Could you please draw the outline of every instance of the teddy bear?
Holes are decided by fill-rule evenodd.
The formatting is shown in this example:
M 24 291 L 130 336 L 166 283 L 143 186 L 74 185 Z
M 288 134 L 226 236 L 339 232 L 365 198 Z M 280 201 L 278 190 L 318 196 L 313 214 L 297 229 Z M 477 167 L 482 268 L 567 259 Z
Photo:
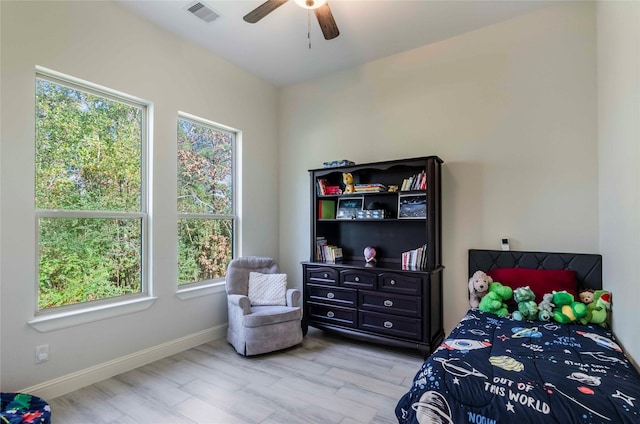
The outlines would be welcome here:
M 552 301 L 553 299 L 553 293 L 546 293 L 543 295 L 543 299 L 538 305 L 538 319 L 541 321 L 550 321 L 553 315 L 552 314 L 554 305 Z
M 596 324 L 605 327 L 607 322 L 608 312 L 610 308 L 611 296 L 610 292 L 603 290 L 599 290 L 585 289 L 580 292 L 579 296 L 582 302 L 586 304 L 587 312 L 585 316 L 580 319 L 581 324 Z
M 468 285 L 469 289 L 470 297 L 469 303 L 472 308 L 477 308 L 480 302 L 480 299 L 488 292 L 489 286 L 493 281 L 492 278 L 482 271 L 477 270 L 469 280 Z
M 352 174 L 350 173 L 343 173 L 343 182 L 345 186 L 343 193 L 345 194 L 354 193 L 355 191 L 355 187 Z
M 529 286 L 516 288 L 513 292 L 513 297 L 517 304 L 518 310 L 514 311 L 512 315 L 514 319 L 519 321 L 526 320 L 533 320 L 537 318 L 538 314 L 538 307 L 535 301 L 535 295 Z
M 587 308 L 584 303 L 575 301 L 574 296 L 566 291 L 555 292 L 554 290 L 552 301 L 555 306 L 553 309 L 553 316 L 555 321 L 562 324 L 572 323 L 578 321 L 587 315 Z
M 504 318 L 509 314 L 507 306 L 505 302 L 512 297 L 513 291 L 509 286 L 505 286 L 498 282 L 493 282 L 489 284 L 489 289 L 486 295 L 482 297 L 479 304 L 479 308 L 481 311 L 493 313 Z

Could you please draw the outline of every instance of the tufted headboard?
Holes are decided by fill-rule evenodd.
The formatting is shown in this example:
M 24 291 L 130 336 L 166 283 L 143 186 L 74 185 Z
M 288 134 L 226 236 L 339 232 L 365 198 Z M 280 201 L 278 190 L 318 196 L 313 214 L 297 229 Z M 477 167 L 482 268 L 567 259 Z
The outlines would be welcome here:
M 496 268 L 521 268 L 551 270 L 572 270 L 576 272 L 576 278 L 580 288 L 602 289 L 602 256 L 598 254 L 587 254 L 540 252 L 510 251 L 494 250 L 469 249 L 468 261 L 468 268 L 469 278 L 477 269 L 486 272 Z

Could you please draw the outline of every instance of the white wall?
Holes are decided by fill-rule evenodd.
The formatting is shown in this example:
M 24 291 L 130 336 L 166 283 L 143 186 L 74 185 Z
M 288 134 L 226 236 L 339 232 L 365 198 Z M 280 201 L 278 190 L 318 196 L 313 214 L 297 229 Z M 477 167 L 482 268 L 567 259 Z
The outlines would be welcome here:
M 226 322 L 226 295 L 219 293 L 190 300 L 180 300 L 175 295 L 177 277 L 176 260 L 176 116 L 180 110 L 242 130 L 242 178 L 245 183 L 241 200 L 243 208 L 241 245 L 243 255 L 262 254 L 277 256 L 278 225 L 277 146 L 277 89 L 232 65 L 139 19 L 113 2 L 3 2 L 1 6 L 1 122 L 1 250 L 1 385 L 3 391 L 19 390 L 122 357 L 189 335 L 224 326 Z M 33 316 L 35 290 L 34 159 L 34 81 L 36 64 L 154 102 L 153 175 L 153 242 L 152 249 L 154 294 L 159 298 L 152 307 L 145 311 L 42 334 L 26 324 Z M 50 362 L 34 365 L 34 347 L 41 344 L 50 344 Z
M 472 248 L 499 248 L 500 237 L 510 237 L 512 249 L 598 253 L 598 158 L 596 102 L 596 32 L 594 3 L 563 3 L 514 19 L 282 90 L 280 103 L 280 260 L 287 272 L 301 274 L 300 261 L 309 260 L 308 169 L 320 167 L 324 160 L 349 159 L 357 163 L 436 154 L 443 159 L 443 220 L 444 308 L 445 331 L 449 332 L 467 309 L 467 249 Z
M 606 287 L 613 292 L 613 330 L 636 363 L 640 362 L 640 341 L 637 324 L 637 311 L 640 304 L 640 285 L 638 281 L 640 258 L 640 1 L 599 2 L 597 8 L 598 86 L 598 125 L 600 184 L 600 246 L 604 259 L 603 266 Z

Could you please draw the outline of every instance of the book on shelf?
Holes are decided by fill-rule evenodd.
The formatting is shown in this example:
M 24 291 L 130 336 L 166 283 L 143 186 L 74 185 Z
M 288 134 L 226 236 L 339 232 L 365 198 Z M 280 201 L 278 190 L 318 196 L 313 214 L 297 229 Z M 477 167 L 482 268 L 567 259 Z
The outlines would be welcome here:
M 379 183 L 372 183 L 370 184 L 356 184 L 355 187 L 355 192 L 383 192 L 387 191 L 387 186 L 384 185 Z
M 328 185 L 328 183 L 326 179 L 318 179 L 317 182 L 317 191 L 318 195 L 326 195 L 326 189 Z
M 341 190 L 340 186 L 328 186 L 328 184 L 325 188 L 325 195 L 341 195 L 342 193 L 342 188 Z
M 343 255 L 342 248 L 334 245 L 329 245 L 324 237 L 317 237 L 316 240 L 317 247 L 316 248 L 316 261 L 325 262 L 334 262 L 339 261 L 343 259 Z
M 318 219 L 336 219 L 335 210 L 335 200 L 318 200 Z
M 421 172 L 413 175 L 409 177 L 404 179 L 401 187 L 401 191 L 420 190 L 426 190 L 426 171 Z
M 427 245 L 425 244 L 417 248 L 402 253 L 401 261 L 402 269 L 419 269 L 426 268 L 427 264 Z
M 323 261 L 324 250 L 324 246 L 327 245 L 327 241 L 325 237 L 318 236 L 317 238 L 316 236 L 316 255 L 315 260 L 318 261 Z

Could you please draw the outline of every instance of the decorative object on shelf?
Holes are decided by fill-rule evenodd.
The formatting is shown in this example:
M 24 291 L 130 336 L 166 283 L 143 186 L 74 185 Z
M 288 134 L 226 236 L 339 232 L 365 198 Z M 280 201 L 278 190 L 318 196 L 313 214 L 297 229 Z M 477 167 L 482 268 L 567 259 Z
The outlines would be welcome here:
M 345 166 L 355 165 L 355 162 L 348 160 L 344 159 L 342 160 L 338 160 L 327 162 L 323 162 L 323 167 L 325 168 L 329 168 Z
M 345 186 L 343 192 L 345 194 L 355 193 L 355 186 L 353 182 L 353 175 L 350 173 L 343 173 L 343 182 Z
M 376 262 L 375 255 L 376 257 L 376 250 L 375 248 L 371 246 L 367 246 L 364 250 L 364 257 L 366 262 L 368 263 L 372 262 Z
M 398 185 L 389 185 L 388 188 L 388 192 L 397 192 L 398 190 Z
M 385 219 L 387 216 L 387 211 L 383 209 L 376 209 L 372 210 L 369 209 L 365 210 L 357 211 L 356 215 L 356 219 Z
M 364 197 L 350 197 L 348 198 L 342 198 L 338 199 L 338 202 L 336 218 L 339 219 L 356 219 L 358 211 L 363 211 Z
M 398 200 L 398 218 L 403 219 L 422 219 L 426 217 L 426 196 L 421 194 L 417 195 L 404 195 L 400 194 Z

